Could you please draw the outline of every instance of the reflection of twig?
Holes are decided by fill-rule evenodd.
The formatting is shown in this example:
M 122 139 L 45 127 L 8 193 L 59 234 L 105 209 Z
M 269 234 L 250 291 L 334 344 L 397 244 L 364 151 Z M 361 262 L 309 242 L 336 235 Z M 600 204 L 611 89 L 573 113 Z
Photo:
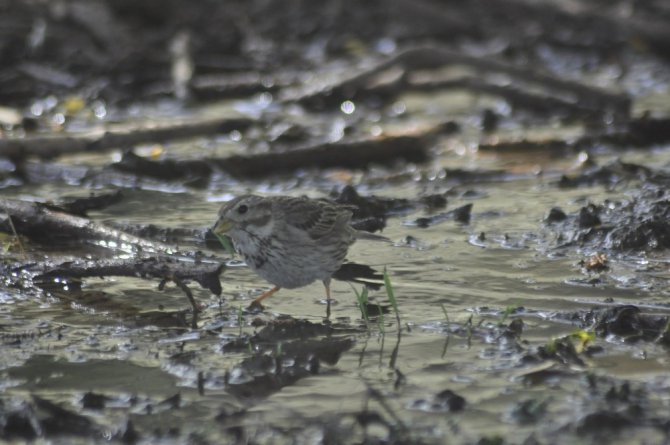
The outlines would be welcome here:
M 445 339 L 445 341 L 441 356 L 441 358 L 444 358 L 448 349 L 448 348 L 450 341 L 450 334 L 448 333 Z
M 368 391 L 368 396 L 376 401 L 393 420 L 400 428 L 403 432 L 407 432 L 408 428 L 407 427 L 402 420 L 391 407 L 384 396 L 381 392 L 373 388 L 366 382 L 366 384 Z
M 471 347 L 472 335 L 472 331 L 473 325 L 472 323 L 473 317 L 472 313 L 466 323 L 467 335 L 467 347 L 468 351 Z
M 193 313 L 192 328 L 197 330 L 197 315 L 200 311 L 191 291 L 185 283 L 179 278 L 173 274 L 168 277 L 163 279 L 159 284 L 158 289 L 162 291 L 165 287 L 166 281 L 171 281 L 175 283 L 186 295 L 193 309 Z
M 364 358 L 368 343 L 370 337 L 368 335 L 365 340 L 365 342 L 361 351 L 359 355 L 359 362 L 358 364 L 359 368 L 362 367 Z
M 363 286 L 361 293 L 352 285 L 351 286 L 356 296 L 357 302 L 362 316 L 364 320 L 366 325 L 366 329 L 368 333 L 370 332 L 369 321 L 369 317 L 367 307 L 369 301 L 368 296 L 368 292 L 367 287 Z
M 445 342 L 442 353 L 441 358 L 445 357 L 450 340 L 450 335 L 449 328 L 450 322 L 448 313 L 443 303 L 441 303 L 441 307 L 445 317 L 446 325 L 445 327 L 446 331 L 446 337 Z
M 8 219 L 10 227 L 18 245 L 22 255 L 25 257 L 23 258 L 27 257 L 26 252 L 20 239 L 12 220 L 11 215 L 10 216 L 8 212 Z
M 400 370 L 396 368 L 395 371 L 396 375 L 396 379 L 394 383 L 394 389 L 397 391 L 400 387 L 406 383 L 406 377 Z
M 385 345 L 385 333 L 382 332 L 381 338 L 381 342 L 379 354 L 379 365 L 380 369 L 382 367 L 382 363 L 383 353 Z
M 401 330 L 399 326 L 397 334 L 397 340 L 393 350 L 391 356 L 389 363 L 389 367 L 393 369 L 394 368 L 396 363 L 399 350 L 399 346 L 401 341 L 402 334 L 401 336 Z

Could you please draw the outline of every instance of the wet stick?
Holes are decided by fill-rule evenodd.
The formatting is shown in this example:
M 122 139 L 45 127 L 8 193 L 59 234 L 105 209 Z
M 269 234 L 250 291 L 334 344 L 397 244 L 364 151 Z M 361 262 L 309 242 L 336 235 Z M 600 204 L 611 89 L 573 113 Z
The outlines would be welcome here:
M 443 303 L 441 303 L 441 308 L 445 317 L 446 326 L 447 330 L 448 330 L 450 322 L 447 310 Z
M 238 307 L 237 318 L 237 319 L 239 330 L 238 336 L 241 338 L 242 337 L 243 321 L 243 309 L 241 305 Z
M 15 238 L 17 244 L 24 258 L 27 258 L 26 252 L 17 232 L 12 219 L 11 215 L 8 214 L 8 221 L 13 234 Z
M 473 332 L 472 329 L 473 325 L 472 321 L 473 319 L 473 315 L 471 314 L 467 322 L 466 321 L 467 337 L 467 347 L 468 351 L 471 347 L 472 337 Z
M 446 331 L 446 338 L 441 357 L 442 357 L 443 359 L 446 354 L 449 345 L 450 339 L 450 335 L 449 328 L 450 322 L 448 313 L 444 304 L 442 302 L 441 307 L 441 308 L 445 317 L 445 321 L 446 323 L 445 327 Z

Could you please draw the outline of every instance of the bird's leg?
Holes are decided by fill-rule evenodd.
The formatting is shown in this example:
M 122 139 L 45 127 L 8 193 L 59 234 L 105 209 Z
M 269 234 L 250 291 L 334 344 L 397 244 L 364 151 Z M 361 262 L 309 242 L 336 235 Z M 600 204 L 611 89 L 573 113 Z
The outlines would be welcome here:
M 327 301 L 330 301 L 331 299 L 330 286 L 330 279 L 322 280 L 325 287 L 326 293 Z
M 261 295 L 252 301 L 252 302 L 249 306 L 249 308 L 258 308 L 262 309 L 263 307 L 262 303 L 260 302 L 271 296 L 275 293 L 280 290 L 280 286 L 276 286 L 271 289 L 265 292 Z

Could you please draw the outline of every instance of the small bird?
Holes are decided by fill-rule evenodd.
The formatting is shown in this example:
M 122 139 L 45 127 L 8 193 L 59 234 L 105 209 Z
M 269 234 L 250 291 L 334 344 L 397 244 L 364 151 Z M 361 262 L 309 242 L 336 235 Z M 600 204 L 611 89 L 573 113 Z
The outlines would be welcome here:
M 358 232 L 350 225 L 352 214 L 351 207 L 330 202 L 326 200 L 301 197 L 280 196 L 264 197 L 253 195 L 242 195 L 224 204 L 219 213 L 219 217 L 212 231 L 218 235 L 226 234 L 231 238 L 236 249 L 244 258 L 249 267 L 275 287 L 253 300 L 251 307 L 262 307 L 261 302 L 283 288 L 291 289 L 305 286 L 320 279 L 325 287 L 327 298 L 330 302 L 330 287 L 331 277 L 342 265 L 350 245 L 355 242 Z

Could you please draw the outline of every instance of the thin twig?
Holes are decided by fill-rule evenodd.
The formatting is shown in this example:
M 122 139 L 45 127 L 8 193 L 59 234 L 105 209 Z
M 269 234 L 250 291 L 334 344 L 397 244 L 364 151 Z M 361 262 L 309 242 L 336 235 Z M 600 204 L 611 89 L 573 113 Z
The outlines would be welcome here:
M 21 252 L 24 258 L 27 258 L 27 255 L 23 245 L 17 232 L 10 214 L 8 214 L 8 219 L 13 235 L 15 238 Z

